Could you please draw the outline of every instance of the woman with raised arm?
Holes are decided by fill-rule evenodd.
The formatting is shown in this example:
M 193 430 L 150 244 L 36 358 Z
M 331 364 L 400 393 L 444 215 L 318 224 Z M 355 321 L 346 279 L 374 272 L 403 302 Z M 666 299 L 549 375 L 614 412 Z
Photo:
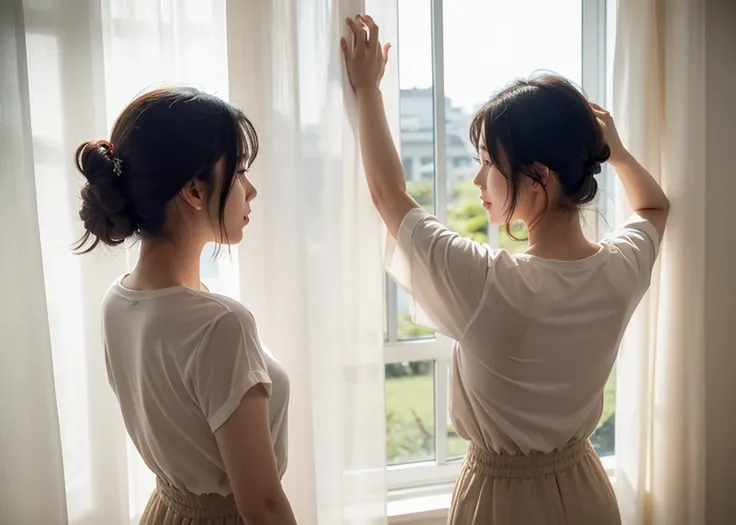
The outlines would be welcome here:
M 352 41 L 340 40 L 349 76 L 357 101 L 361 150 L 371 196 L 390 233 L 386 267 L 396 281 L 413 295 L 416 322 L 454 338 L 451 415 L 457 431 L 470 445 L 451 501 L 450 524 L 538 525 L 618 525 L 620 517 L 612 487 L 589 438 L 601 417 L 604 389 L 629 319 L 648 287 L 668 213 L 669 201 L 653 178 L 623 147 L 609 113 L 590 103 L 570 82 L 551 75 L 515 82 L 489 100 L 477 113 L 470 127 L 470 138 L 477 151 L 480 166 L 474 181 L 492 224 L 524 221 L 529 232 L 529 249 L 515 255 L 459 237 L 422 209 L 407 192 L 402 165 L 390 135 L 379 87 L 387 59 L 388 46 L 380 46 L 378 27 L 369 15 L 345 20 L 352 32 Z M 579 207 L 594 200 L 597 190 L 596 175 L 607 160 L 616 169 L 635 213 L 618 232 L 596 244 L 585 239 Z
M 109 382 L 117 397 L 130 439 L 159 481 L 141 520 L 142 525 L 182 525 L 295 524 L 295 519 L 280 482 L 287 463 L 287 414 L 290 387 L 284 370 L 261 344 L 253 316 L 240 302 L 208 291 L 200 284 L 200 258 L 206 243 L 235 244 L 242 239 L 256 191 L 246 175 L 259 150 L 255 128 L 240 110 L 215 97 L 190 88 L 159 89 L 138 97 L 125 108 L 114 124 L 109 140 L 85 141 L 76 152 L 77 167 L 87 180 L 81 191 L 81 212 L 85 231 L 76 248 L 84 254 L 101 245 L 116 246 L 130 239 L 140 240 L 140 255 L 134 270 L 115 281 L 107 292 L 102 309 L 104 348 Z

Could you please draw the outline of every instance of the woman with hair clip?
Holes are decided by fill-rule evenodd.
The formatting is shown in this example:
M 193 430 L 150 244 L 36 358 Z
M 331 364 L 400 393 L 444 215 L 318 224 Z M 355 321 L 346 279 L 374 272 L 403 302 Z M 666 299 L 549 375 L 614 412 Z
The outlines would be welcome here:
M 402 165 L 390 135 L 379 87 L 389 50 L 379 42 L 379 29 L 369 15 L 346 20 L 354 38 L 340 43 L 357 101 L 361 150 L 371 196 L 390 233 L 386 264 L 393 278 L 414 297 L 415 322 L 453 337 L 451 417 L 459 434 L 470 444 L 452 499 L 449 522 L 453 524 L 536 525 L 617 525 L 621 521 L 612 487 L 588 439 L 601 417 L 604 386 L 612 369 L 624 330 L 647 288 L 668 215 L 669 201 L 651 175 L 625 150 L 609 113 L 590 102 L 569 81 L 550 75 L 515 82 L 491 98 L 477 113 L 469 129 L 480 167 L 474 181 L 492 224 L 525 223 L 529 232 L 529 249 L 515 255 L 459 237 L 422 209 L 407 192 Z M 580 206 L 593 201 L 597 191 L 596 175 L 607 160 L 615 168 L 635 213 L 617 233 L 595 244 L 586 239 L 581 225 Z
M 235 244 L 241 240 L 257 192 L 246 176 L 259 148 L 255 129 L 242 112 L 219 99 L 190 88 L 160 89 L 140 96 L 124 109 L 112 128 L 110 140 L 88 141 L 76 151 L 76 165 L 87 181 L 81 192 L 81 217 L 85 230 L 76 251 L 86 254 L 100 245 L 116 246 L 130 239 L 140 240 L 140 255 L 134 270 L 112 284 L 102 306 L 104 348 L 109 381 L 117 397 L 130 439 L 159 481 L 141 520 L 143 525 L 180 525 L 295 524 L 295 519 L 280 482 L 287 463 L 287 413 L 290 386 L 284 370 L 260 344 L 255 319 L 243 305 L 227 297 L 208 292 L 200 283 L 200 258 L 206 243 Z

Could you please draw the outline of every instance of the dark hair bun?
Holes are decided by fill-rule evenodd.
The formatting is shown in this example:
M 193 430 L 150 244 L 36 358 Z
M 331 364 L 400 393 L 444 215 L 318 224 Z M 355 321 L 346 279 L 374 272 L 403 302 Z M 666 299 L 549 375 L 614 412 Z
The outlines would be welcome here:
M 585 178 L 585 179 L 580 190 L 574 198 L 576 205 L 584 205 L 593 201 L 597 195 L 598 187 L 597 181 L 592 174 Z
M 116 174 L 112 147 L 105 141 L 88 141 L 79 146 L 75 155 L 76 168 L 85 176 L 86 182 L 81 191 L 82 204 L 79 215 L 84 224 L 86 232 L 75 248 L 85 254 L 95 248 L 100 242 L 109 246 L 115 246 L 122 243 L 137 231 L 137 224 L 131 214 L 127 200 L 121 188 L 120 177 Z M 90 241 L 90 246 L 81 250 Z
M 601 171 L 601 165 L 609 160 L 611 153 L 609 146 L 605 142 L 599 143 L 598 151 L 596 151 L 591 162 L 591 166 L 592 174 L 599 174 Z
M 605 143 L 601 143 L 599 150 L 585 164 L 579 190 L 576 193 L 573 198 L 577 205 L 584 205 L 593 201 L 597 195 L 598 187 L 598 183 L 595 178 L 602 170 L 602 164 L 606 162 L 610 156 L 610 148 Z

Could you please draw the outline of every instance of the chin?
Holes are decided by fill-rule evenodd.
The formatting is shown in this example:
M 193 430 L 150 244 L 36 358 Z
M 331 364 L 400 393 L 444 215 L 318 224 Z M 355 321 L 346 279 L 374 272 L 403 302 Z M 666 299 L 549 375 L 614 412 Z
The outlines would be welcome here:
M 227 238 L 223 244 L 231 245 L 235 245 L 241 242 L 243 238 L 243 233 L 242 229 L 235 231 L 231 232 L 227 232 Z

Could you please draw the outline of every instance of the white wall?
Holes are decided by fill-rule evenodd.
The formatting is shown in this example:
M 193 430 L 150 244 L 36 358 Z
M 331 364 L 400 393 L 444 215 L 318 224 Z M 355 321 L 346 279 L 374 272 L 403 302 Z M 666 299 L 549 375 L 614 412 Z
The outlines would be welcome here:
M 736 167 L 734 155 L 736 151 L 736 61 L 733 56 L 736 49 L 736 0 L 706 0 L 706 183 L 705 196 L 707 205 L 706 220 L 706 290 L 705 305 L 706 327 L 706 460 L 706 524 L 711 525 L 732 524 L 736 522 L 736 416 L 736 296 Z

